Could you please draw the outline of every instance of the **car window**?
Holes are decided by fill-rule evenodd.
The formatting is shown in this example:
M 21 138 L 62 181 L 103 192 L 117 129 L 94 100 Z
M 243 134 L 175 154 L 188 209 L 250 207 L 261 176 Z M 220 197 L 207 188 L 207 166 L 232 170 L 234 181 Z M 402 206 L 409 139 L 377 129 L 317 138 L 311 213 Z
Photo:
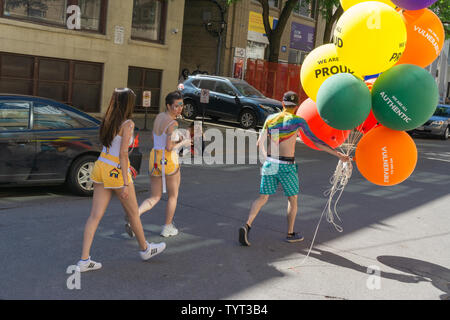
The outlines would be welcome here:
M 235 93 L 231 87 L 226 83 L 221 81 L 218 81 L 216 84 L 215 92 L 232 96 L 236 95 L 235 94 Z
M 209 80 L 203 79 L 205 80 L 201 80 L 200 84 L 200 88 L 203 89 L 207 89 L 211 91 L 214 91 L 215 87 L 215 81 L 211 80 Z
M 81 117 L 70 111 L 50 105 L 42 103 L 34 103 L 34 114 L 33 129 L 36 130 L 63 129 L 81 128 L 86 127 L 86 120 L 81 120 Z
M 0 101 L 0 130 L 4 131 L 7 130 L 28 130 L 29 125 L 30 102 L 4 101 Z
M 245 82 L 234 82 L 233 84 L 238 91 L 244 96 L 247 97 L 264 98 L 264 95 L 261 93 L 256 89 L 250 85 Z
M 450 107 L 440 106 L 438 106 L 434 114 L 434 116 L 447 117 L 449 117 L 450 119 Z
M 197 79 L 195 80 L 194 80 L 191 82 L 193 86 L 197 87 L 198 89 L 199 87 L 200 81 L 201 80 Z

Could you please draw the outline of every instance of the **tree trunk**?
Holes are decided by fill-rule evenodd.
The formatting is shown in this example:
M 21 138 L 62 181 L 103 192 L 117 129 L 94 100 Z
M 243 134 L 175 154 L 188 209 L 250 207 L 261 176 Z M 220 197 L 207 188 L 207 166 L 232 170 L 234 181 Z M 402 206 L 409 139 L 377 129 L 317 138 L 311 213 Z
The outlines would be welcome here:
M 269 7 L 268 0 L 259 0 L 259 1 L 263 8 L 263 21 L 265 29 L 269 42 L 269 62 L 274 62 L 278 63 L 279 55 L 281 44 L 281 38 L 286 26 L 290 16 L 294 8 L 297 3 L 297 0 L 288 0 L 284 5 L 282 10 L 278 21 L 277 26 L 274 30 L 271 29 L 269 19 Z
M 280 48 L 281 44 L 281 37 L 279 36 L 274 36 L 270 38 L 269 39 L 269 56 L 268 58 L 269 62 L 274 62 L 278 63 L 279 57 Z
M 323 41 L 324 44 L 331 43 L 332 41 L 332 33 L 333 27 L 335 23 L 342 15 L 344 11 L 343 10 L 342 6 L 340 5 L 335 12 L 334 12 L 329 21 L 327 21 L 324 34 Z

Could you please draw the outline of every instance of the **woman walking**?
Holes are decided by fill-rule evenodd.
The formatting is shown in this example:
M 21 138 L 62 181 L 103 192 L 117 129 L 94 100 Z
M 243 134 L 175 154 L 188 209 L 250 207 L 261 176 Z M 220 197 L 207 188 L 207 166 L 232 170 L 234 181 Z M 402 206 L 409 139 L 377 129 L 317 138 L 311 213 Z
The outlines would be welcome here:
M 154 121 L 153 134 L 154 146 L 150 153 L 149 164 L 149 169 L 151 189 L 151 196 L 142 203 L 139 208 L 139 215 L 153 208 L 159 201 L 163 193 L 168 193 L 168 200 L 166 210 L 166 215 L 165 224 L 162 229 L 161 236 L 166 237 L 174 236 L 178 234 L 178 230 L 173 223 L 173 219 L 177 204 L 178 194 L 180 183 L 180 168 L 177 150 L 182 147 L 189 147 L 191 143 L 191 139 L 184 139 L 176 142 L 174 131 L 178 128 L 178 124 L 176 120 L 181 114 L 183 106 L 183 97 L 180 91 L 176 91 L 168 94 L 165 99 L 166 107 L 166 111 L 158 114 Z M 126 229 L 131 238 L 133 234 L 130 224 L 126 224 Z
M 100 139 L 103 145 L 103 151 L 94 166 L 91 178 L 94 183 L 94 192 L 91 212 L 85 227 L 81 259 L 77 264 L 81 272 L 100 269 L 102 265 L 90 259 L 90 251 L 94 235 L 114 192 L 118 196 L 127 216 L 131 228 L 135 234 L 140 248 L 140 256 L 143 260 L 147 260 L 163 251 L 166 247 L 165 243 L 148 243 L 145 238 L 143 229 L 139 215 L 135 190 L 129 169 L 128 147 L 133 142 L 134 122 L 131 120 L 135 104 L 136 96 L 131 89 L 126 88 L 114 90 L 110 104 L 100 127 Z

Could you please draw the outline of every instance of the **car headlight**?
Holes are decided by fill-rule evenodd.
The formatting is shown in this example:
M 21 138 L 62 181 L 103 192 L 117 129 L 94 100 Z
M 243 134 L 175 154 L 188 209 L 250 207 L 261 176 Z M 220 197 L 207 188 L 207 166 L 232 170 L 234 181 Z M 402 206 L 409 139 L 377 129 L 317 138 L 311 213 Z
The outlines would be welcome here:
M 268 106 L 260 105 L 259 105 L 263 110 L 269 113 L 273 113 L 276 112 L 276 109 L 273 108 Z
M 444 121 L 434 121 L 429 125 L 437 127 L 441 127 L 444 123 Z

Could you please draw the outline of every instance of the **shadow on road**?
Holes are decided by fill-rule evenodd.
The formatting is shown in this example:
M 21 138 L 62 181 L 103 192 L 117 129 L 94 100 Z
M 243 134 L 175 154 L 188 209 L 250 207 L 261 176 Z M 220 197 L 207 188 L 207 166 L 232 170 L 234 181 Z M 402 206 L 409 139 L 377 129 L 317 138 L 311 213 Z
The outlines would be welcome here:
M 438 289 L 446 293 L 440 296 L 441 300 L 450 300 L 450 271 L 448 268 L 435 264 L 411 258 L 394 256 L 380 256 L 376 259 L 385 265 L 398 270 L 402 272 L 412 274 L 428 280 Z
M 311 252 L 309 256 L 324 262 L 337 266 L 349 269 L 366 274 L 369 274 L 368 270 L 372 269 L 370 265 L 363 265 L 356 263 L 351 260 L 339 255 L 318 248 L 314 248 Z M 411 276 L 409 275 L 399 274 L 381 271 L 380 277 L 387 279 L 394 280 L 404 283 L 409 283 L 430 282 L 427 278 L 420 275 Z M 306 249 L 301 251 L 305 256 L 308 254 L 308 250 Z
M 63 185 L 59 185 L 27 186 L 0 186 L 0 198 L 13 197 L 18 197 L 16 198 L 25 197 L 34 197 L 38 196 L 51 195 L 68 196 L 79 197 L 75 195 L 69 189 L 66 185 L 62 184 Z

